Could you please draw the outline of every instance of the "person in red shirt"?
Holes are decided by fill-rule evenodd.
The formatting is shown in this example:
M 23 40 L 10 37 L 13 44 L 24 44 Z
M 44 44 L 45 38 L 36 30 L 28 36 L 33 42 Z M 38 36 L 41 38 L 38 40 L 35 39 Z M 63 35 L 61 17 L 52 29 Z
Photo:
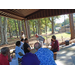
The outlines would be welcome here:
M 55 52 L 59 51 L 59 44 L 57 39 L 56 41 L 56 36 L 53 35 L 52 38 L 52 43 L 50 51 L 51 49 L 54 53 Z
M 10 60 L 11 62 L 10 56 L 10 52 L 8 47 L 5 47 L 1 49 L 0 60 L 0 65 L 9 65 Z

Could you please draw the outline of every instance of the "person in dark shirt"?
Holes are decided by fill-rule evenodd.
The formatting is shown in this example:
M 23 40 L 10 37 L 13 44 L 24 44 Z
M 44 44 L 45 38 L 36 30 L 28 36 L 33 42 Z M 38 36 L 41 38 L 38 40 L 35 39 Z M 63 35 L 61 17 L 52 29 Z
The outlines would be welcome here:
M 25 53 L 31 51 L 31 49 L 28 43 L 28 39 L 26 38 L 25 37 L 25 41 L 23 46 L 24 50 Z
M 40 62 L 37 56 L 35 56 L 37 55 L 30 52 L 31 51 L 30 47 L 28 43 L 28 39 L 26 37 L 24 45 L 24 50 L 25 54 L 22 59 L 22 63 L 20 64 L 25 65 L 39 65 L 40 63 Z
M 57 39 L 56 41 L 56 36 L 53 35 L 52 38 L 53 42 L 52 40 L 52 43 L 50 51 L 51 49 L 54 53 L 55 52 L 59 51 L 59 44 Z

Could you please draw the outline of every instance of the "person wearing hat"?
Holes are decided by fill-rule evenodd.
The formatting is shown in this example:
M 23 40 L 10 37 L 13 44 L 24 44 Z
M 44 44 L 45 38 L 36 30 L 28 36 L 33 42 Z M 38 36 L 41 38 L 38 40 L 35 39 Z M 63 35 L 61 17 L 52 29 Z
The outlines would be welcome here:
M 23 31 L 22 30 L 20 39 L 25 39 L 25 36 Z
M 45 38 L 40 35 L 36 34 L 35 36 L 39 42 L 43 41 L 43 45 L 45 41 Z

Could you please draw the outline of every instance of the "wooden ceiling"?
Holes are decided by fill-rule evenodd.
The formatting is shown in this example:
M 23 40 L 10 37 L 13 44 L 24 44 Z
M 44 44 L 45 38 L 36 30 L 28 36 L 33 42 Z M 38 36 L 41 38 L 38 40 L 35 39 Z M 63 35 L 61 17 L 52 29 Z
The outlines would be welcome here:
M 40 9 L 0 9 L 0 15 L 3 16 L 12 18 L 20 20 L 24 19 L 25 17 L 39 10 Z
M 26 18 L 29 20 L 31 19 L 35 19 L 47 17 L 57 16 L 60 15 L 72 13 L 75 13 L 75 9 L 0 9 L 0 15 L 3 16 L 15 19 L 22 20 Z

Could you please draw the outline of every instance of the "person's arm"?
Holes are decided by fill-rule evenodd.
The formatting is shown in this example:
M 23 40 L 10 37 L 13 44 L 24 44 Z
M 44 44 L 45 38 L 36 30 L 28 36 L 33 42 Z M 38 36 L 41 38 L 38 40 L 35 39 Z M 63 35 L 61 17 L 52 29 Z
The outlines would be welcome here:
M 50 50 L 53 50 L 52 45 Z
M 26 48 L 30 51 L 31 51 L 30 47 Z
M 22 45 L 21 49 L 24 50 L 24 47 Z
M 21 52 L 17 53 L 21 56 L 23 56 L 23 54 Z
M 53 42 L 51 42 L 51 49 L 49 50 L 53 50 Z

